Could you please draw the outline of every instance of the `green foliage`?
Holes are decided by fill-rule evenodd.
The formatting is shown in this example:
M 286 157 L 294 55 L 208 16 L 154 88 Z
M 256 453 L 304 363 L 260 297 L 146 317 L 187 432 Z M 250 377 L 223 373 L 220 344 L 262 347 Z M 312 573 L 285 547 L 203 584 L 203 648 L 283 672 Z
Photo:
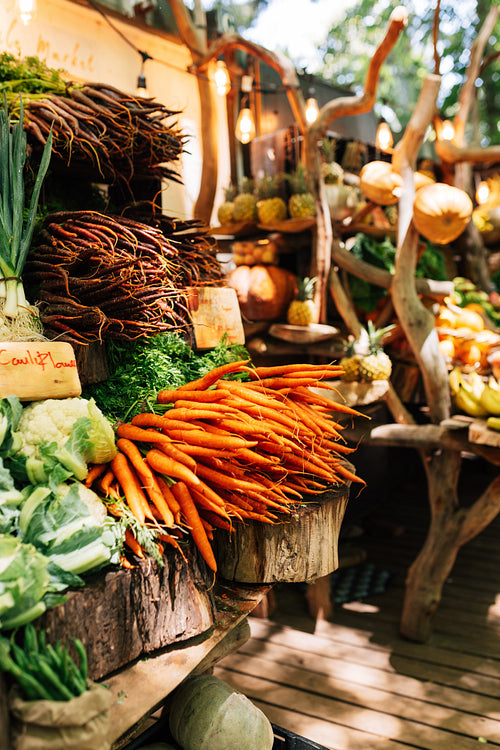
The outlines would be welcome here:
M 0 89 L 11 94 L 19 92 L 26 94 L 43 94 L 48 93 L 65 94 L 67 84 L 63 77 L 63 71 L 50 68 L 36 56 L 28 56 L 24 58 L 18 58 L 7 52 L 3 52 L 0 56 Z
M 396 248 L 390 239 L 386 238 L 382 241 L 378 241 L 363 233 L 359 233 L 351 250 L 352 254 L 358 259 L 394 274 Z M 388 293 L 385 289 L 349 274 L 349 285 L 352 298 L 358 307 L 367 312 L 371 312 L 376 309 L 378 302 Z M 417 265 L 415 276 L 438 280 L 447 280 L 444 261 L 442 253 L 431 245 L 427 245 Z
M 230 361 L 249 357 L 244 347 L 229 345 L 225 336 L 216 348 L 198 355 L 177 333 L 166 333 L 145 339 L 138 339 L 133 342 L 121 342 L 112 340 L 108 342 L 108 359 L 111 376 L 103 383 L 87 386 L 86 395 L 93 398 L 106 415 L 115 420 L 127 421 L 135 414 L 145 410 L 157 411 L 156 396 L 161 389 L 178 387 L 189 381 L 202 376 L 215 367 Z
M 377 92 L 378 102 L 387 104 L 394 112 L 403 132 L 413 111 L 425 76 L 435 72 L 433 41 L 434 4 L 428 0 L 417 12 L 414 0 L 403 0 L 400 4 L 408 9 L 408 25 L 382 66 Z M 345 19 L 329 31 L 322 50 L 324 59 L 323 77 L 352 88 L 358 94 L 363 88 L 369 62 L 387 27 L 394 5 L 386 0 L 375 4 L 369 0 L 359 0 L 349 9 Z M 443 0 L 440 5 L 439 38 L 440 72 L 443 79 L 438 105 L 443 115 L 453 117 L 470 57 L 470 49 L 491 6 L 484 0 L 467 0 L 459 6 L 449 0 Z M 495 59 L 481 74 L 481 84 L 478 90 L 478 100 L 481 137 L 487 142 L 500 143 L 500 135 L 497 128 L 497 115 L 499 104 L 498 82 L 500 75 L 500 63 Z M 494 50 L 499 38 L 496 32 L 490 39 L 485 50 L 485 57 Z M 390 124 L 397 137 L 395 123 Z

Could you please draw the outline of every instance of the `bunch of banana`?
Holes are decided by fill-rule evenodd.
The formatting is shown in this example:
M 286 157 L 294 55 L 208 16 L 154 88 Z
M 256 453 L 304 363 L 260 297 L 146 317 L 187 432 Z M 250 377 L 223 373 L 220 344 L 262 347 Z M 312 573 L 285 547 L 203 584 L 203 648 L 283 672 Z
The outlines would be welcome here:
M 456 407 L 461 411 L 473 417 L 500 417 L 500 384 L 494 376 L 490 376 L 486 382 L 476 371 L 465 376 L 459 367 L 454 367 L 449 374 L 449 382 L 452 399 Z

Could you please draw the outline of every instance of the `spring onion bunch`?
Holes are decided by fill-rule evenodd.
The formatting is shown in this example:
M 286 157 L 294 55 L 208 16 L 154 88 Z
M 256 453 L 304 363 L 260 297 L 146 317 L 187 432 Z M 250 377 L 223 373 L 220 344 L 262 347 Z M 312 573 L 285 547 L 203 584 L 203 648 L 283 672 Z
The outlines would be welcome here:
M 28 211 L 25 218 L 25 194 L 24 169 L 27 157 L 27 138 L 23 126 L 24 113 L 22 99 L 20 103 L 20 114 L 17 123 L 11 123 L 6 97 L 4 97 L 4 107 L 0 111 L 0 300 L 3 300 L 3 315 L 10 320 L 15 320 L 22 310 L 29 307 L 25 294 L 22 279 L 22 273 L 30 247 L 35 226 L 37 208 L 42 184 L 49 165 L 51 155 L 52 133 L 49 134 L 41 159 L 31 197 Z

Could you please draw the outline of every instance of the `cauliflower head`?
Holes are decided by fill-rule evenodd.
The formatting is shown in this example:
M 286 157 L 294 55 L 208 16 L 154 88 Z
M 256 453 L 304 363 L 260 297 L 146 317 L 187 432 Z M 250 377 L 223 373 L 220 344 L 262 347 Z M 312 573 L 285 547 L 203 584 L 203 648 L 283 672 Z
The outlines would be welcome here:
M 116 453 L 115 436 L 112 426 L 97 406 L 94 400 L 80 397 L 72 397 L 61 399 L 46 399 L 30 403 L 24 409 L 16 430 L 24 441 L 21 451 L 25 456 L 37 455 L 40 444 L 56 442 L 62 448 L 75 434 L 75 430 L 85 431 L 89 444 L 85 451 L 84 457 L 87 462 L 98 463 L 110 461 Z

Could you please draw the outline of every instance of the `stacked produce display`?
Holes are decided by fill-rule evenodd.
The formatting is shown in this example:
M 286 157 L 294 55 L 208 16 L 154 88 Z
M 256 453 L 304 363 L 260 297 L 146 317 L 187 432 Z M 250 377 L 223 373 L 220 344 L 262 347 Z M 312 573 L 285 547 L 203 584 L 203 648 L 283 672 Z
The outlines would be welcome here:
M 27 290 L 38 329 L 31 328 L 26 340 L 49 348 L 56 340 L 77 347 L 104 346 L 110 375 L 98 382 L 85 382 L 79 396 L 42 397 L 30 401 L 21 401 L 14 388 L 0 397 L 0 666 L 23 709 L 29 701 L 79 702 L 96 687 L 88 678 L 88 644 L 77 638 L 54 641 L 40 624 L 40 618 L 66 603 L 68 594 L 86 589 L 90 576 L 141 570 L 144 561 L 157 572 L 177 558 L 186 564 L 198 557 L 214 583 L 218 565 L 211 541 L 218 530 L 231 533 L 240 524 L 282 525 L 306 503 L 319 502 L 329 487 L 362 482 L 345 458 L 355 449 L 347 446 L 334 413 L 356 417 L 357 411 L 312 392 L 320 383 L 330 390 L 343 369 L 337 364 L 255 367 L 244 348 L 229 344 L 224 336 L 214 349 L 198 353 L 189 345 L 191 320 L 186 289 L 226 284 L 216 256 L 216 244 L 199 221 L 174 219 L 161 213 L 152 201 L 134 201 L 113 211 L 100 203 L 71 207 L 36 204 L 45 177 L 49 189 L 69 167 L 87 184 L 89 180 L 129 186 L 144 175 L 180 180 L 176 165 L 185 139 L 169 121 L 174 114 L 153 100 L 139 100 L 103 84 L 72 85 L 33 61 L 24 66 L 4 55 L 3 72 L 9 90 L 1 122 L 1 147 L 17 160 L 3 160 L 2 206 L 5 257 L 10 235 L 23 239 L 16 262 L 2 268 L 6 284 Z M 32 193 L 27 232 L 22 236 L 24 188 Z M 23 166 L 28 153 L 38 179 L 31 186 Z M 289 273 L 290 291 L 282 305 L 292 300 L 296 277 Z M 110 700 L 100 692 L 97 702 L 104 713 Z M 19 341 L 19 331 L 10 323 L 11 340 Z M 14 320 L 5 302 L 3 317 Z M 28 720 L 17 715 L 25 732 Z M 298 207 L 308 201 L 301 192 Z M 99 733 L 103 724 L 92 720 Z

